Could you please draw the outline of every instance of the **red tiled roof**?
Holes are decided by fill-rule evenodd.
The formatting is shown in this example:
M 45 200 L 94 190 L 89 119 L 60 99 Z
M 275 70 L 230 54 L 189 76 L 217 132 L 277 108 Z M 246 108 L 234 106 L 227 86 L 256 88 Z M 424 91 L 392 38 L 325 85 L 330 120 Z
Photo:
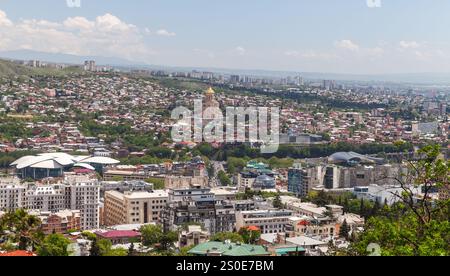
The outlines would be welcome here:
M 248 226 L 248 228 L 247 229 L 251 231 L 260 231 L 260 228 L 257 226 Z
M 18 250 L 16 251 L 14 251 L 6 253 L 0 253 L 0 257 L 8 256 L 13 257 L 28 257 L 35 256 L 37 255 L 33 253 L 28 251 Z
M 106 238 L 128 238 L 139 237 L 142 235 L 138 232 L 134 231 L 116 230 L 114 231 L 110 231 L 102 233 L 100 232 L 96 232 L 95 234 L 101 237 Z
M 306 220 L 303 220 L 299 222 L 298 225 L 301 226 L 306 226 L 310 225 L 310 222 Z
M 75 169 L 72 171 L 78 174 L 86 174 L 92 172 L 91 170 L 87 169 Z

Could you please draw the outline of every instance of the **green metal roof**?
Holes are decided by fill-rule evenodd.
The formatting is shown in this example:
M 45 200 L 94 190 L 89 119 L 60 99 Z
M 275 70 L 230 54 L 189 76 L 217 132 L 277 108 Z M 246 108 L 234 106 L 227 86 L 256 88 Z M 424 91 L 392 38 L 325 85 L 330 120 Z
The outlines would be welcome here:
M 302 252 L 307 251 L 304 248 L 300 247 L 288 247 L 284 248 L 281 248 L 275 249 L 275 251 L 278 257 L 279 256 L 284 255 L 289 253 Z
M 228 243 L 218 242 L 205 242 L 207 243 L 200 244 L 192 249 L 188 252 L 189 254 L 200 255 L 206 255 L 215 253 L 224 256 L 254 256 L 269 255 L 269 252 L 262 246 L 243 244 Z
M 270 167 L 268 165 L 263 163 L 259 163 L 255 161 L 251 161 L 247 163 L 247 168 L 262 169 L 266 169 Z

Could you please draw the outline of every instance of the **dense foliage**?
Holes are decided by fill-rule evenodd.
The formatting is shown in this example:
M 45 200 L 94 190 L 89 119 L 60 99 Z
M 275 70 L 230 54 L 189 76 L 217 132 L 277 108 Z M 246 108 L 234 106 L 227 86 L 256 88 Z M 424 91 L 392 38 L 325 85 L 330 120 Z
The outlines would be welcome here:
M 212 241 L 216 241 L 221 242 L 230 241 L 234 243 L 243 243 L 244 241 L 243 237 L 240 234 L 231 232 L 222 232 L 216 234 L 209 239 Z
M 423 193 L 421 197 L 414 196 L 410 186 L 405 183 L 399 183 L 405 192 L 399 198 L 399 202 L 391 207 L 385 206 L 379 215 L 372 217 L 367 221 L 364 232 L 356 237 L 349 250 L 337 253 L 337 254 L 360 255 L 367 255 L 371 253 L 367 249 L 370 244 L 377 244 L 381 250 L 380 254 L 384 256 L 450 256 L 450 201 L 448 197 L 450 189 L 450 161 L 441 159 L 439 147 L 435 146 L 427 146 L 421 150 L 423 157 L 420 161 L 410 163 L 412 172 L 409 176 L 409 182 L 417 186 L 421 185 Z M 430 196 L 433 188 L 437 188 L 441 193 L 441 198 L 432 200 Z
M 231 158 L 246 159 L 248 160 L 262 158 L 268 162 L 274 167 L 283 167 L 292 165 L 292 159 L 300 159 L 326 157 L 338 152 L 346 152 L 353 151 L 362 154 L 398 153 L 408 152 L 413 150 L 412 144 L 408 143 L 380 144 L 350 144 L 342 142 L 334 143 L 318 145 L 312 145 L 307 147 L 286 145 L 281 145 L 275 154 L 261 154 L 260 150 L 245 144 L 236 145 L 226 144 L 220 148 L 207 147 L 202 144 L 196 148 L 193 152 L 194 155 L 199 154 L 206 156 L 212 160 L 227 161 Z M 285 160 L 281 160 L 279 159 L 289 158 Z

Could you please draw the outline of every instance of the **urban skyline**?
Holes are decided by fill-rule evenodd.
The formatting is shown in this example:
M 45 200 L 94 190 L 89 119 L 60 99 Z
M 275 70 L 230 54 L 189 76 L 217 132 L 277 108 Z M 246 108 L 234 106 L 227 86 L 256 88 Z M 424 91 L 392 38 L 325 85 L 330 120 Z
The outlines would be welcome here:
M 284 1 L 278 4 L 272 1 L 220 2 L 198 1 L 174 4 L 170 1 L 138 1 L 132 5 L 110 0 L 107 5 L 100 1 L 82 1 L 79 8 L 68 8 L 66 1 L 47 1 L 22 4 L 3 1 L 0 6 L 0 51 L 28 50 L 79 55 L 115 57 L 146 64 L 191 67 L 202 67 L 309 72 L 372 74 L 440 72 L 450 72 L 450 42 L 447 29 L 448 19 L 443 13 L 450 4 L 445 1 L 432 2 L 424 1 L 383 1 L 381 7 L 369 7 L 366 0 L 353 0 L 340 3 L 329 1 Z M 48 12 L 49 7 L 58 12 Z M 17 7 L 28 6 L 26 10 Z M 50 46 L 44 41 L 51 41 Z

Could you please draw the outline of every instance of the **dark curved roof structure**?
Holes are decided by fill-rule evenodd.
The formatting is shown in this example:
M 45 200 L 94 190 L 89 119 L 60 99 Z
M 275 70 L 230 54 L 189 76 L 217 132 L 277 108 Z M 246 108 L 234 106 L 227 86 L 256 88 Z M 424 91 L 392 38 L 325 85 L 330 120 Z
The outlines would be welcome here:
M 354 152 L 338 152 L 328 157 L 328 161 L 329 163 L 338 164 L 346 163 L 347 164 L 380 164 L 384 163 L 384 160 L 382 159 L 359 154 Z

